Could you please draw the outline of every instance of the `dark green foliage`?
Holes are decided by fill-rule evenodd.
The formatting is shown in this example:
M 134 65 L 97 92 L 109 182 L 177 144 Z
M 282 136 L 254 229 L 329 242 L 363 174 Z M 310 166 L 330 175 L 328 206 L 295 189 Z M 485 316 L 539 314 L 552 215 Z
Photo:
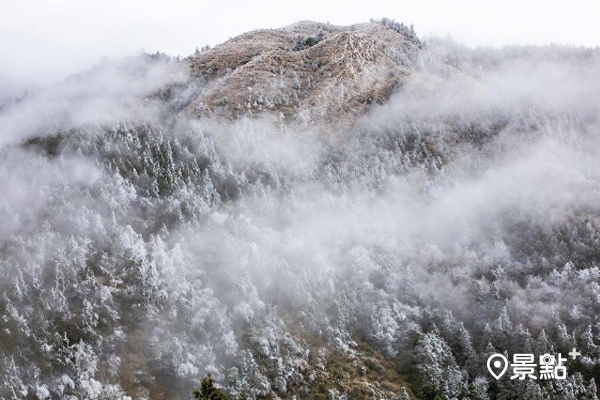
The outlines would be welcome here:
M 64 144 L 65 135 L 61 133 L 57 133 L 59 134 L 40 137 L 36 137 L 28 139 L 24 142 L 23 147 L 30 149 L 34 149 L 40 151 L 48 156 L 57 156 L 61 151 Z
M 193 392 L 194 398 L 198 400 L 230 400 L 221 389 L 215 386 L 215 382 L 210 373 L 206 377 L 202 379 L 200 389 Z
M 303 37 L 305 36 L 300 35 L 296 37 L 295 43 L 292 49 L 294 51 L 305 50 L 303 49 L 309 48 L 317 44 L 323 40 L 324 36 L 322 32 L 320 32 L 313 36 Z

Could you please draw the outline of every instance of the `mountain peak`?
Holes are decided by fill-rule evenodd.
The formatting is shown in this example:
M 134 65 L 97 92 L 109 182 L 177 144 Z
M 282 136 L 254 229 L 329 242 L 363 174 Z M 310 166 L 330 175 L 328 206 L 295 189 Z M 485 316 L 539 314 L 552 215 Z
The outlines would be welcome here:
M 193 75 L 206 81 L 206 88 L 186 110 L 191 115 L 214 115 L 229 118 L 260 115 L 275 119 L 302 124 L 322 123 L 348 125 L 375 103 L 384 103 L 392 92 L 402 84 L 414 65 L 415 58 L 421 46 L 412 29 L 393 21 L 384 19 L 350 26 L 339 26 L 309 21 L 302 21 L 277 29 L 256 30 L 233 38 L 214 48 L 197 53 L 189 59 Z

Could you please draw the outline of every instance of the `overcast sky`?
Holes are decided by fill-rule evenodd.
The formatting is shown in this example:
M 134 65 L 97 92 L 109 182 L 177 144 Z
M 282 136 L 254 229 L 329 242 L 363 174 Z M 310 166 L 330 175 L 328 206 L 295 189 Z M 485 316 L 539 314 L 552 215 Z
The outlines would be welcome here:
M 367 21 L 371 18 L 386 17 L 414 25 L 420 36 L 449 34 L 456 40 L 471 46 L 483 45 L 498 46 L 509 44 L 572 44 L 596 47 L 600 45 L 600 0 L 438 0 L 386 1 L 374 0 L 325 2 L 321 0 L 306 0 L 287 2 L 271 0 L 236 1 L 196 0 L 1 0 L 0 29 L 0 97 L 30 85 L 45 85 L 94 64 L 103 57 L 115 58 L 134 53 L 142 49 L 184 56 L 191 54 L 197 46 L 214 45 L 251 29 L 280 27 L 300 20 L 315 20 L 340 25 Z

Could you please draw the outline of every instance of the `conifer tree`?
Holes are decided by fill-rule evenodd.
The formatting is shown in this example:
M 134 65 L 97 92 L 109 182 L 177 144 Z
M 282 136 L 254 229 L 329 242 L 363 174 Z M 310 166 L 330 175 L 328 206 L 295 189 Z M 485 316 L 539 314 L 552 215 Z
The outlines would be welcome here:
M 206 377 L 201 380 L 201 385 L 200 390 L 193 391 L 193 395 L 196 400 L 230 400 L 221 389 L 215 386 L 215 381 L 210 373 Z

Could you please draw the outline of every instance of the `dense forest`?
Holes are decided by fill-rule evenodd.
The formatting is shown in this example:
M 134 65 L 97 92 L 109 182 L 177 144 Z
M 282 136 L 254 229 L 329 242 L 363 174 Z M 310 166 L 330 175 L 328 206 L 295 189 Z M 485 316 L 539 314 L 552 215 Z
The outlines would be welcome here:
M 417 54 L 410 47 L 410 76 L 384 101 L 375 103 L 348 128 L 325 139 L 316 127 L 239 113 L 233 118 L 191 115 L 185 111 L 213 83 L 190 67 L 190 59 L 143 54 L 120 61 L 106 62 L 43 91 L 1 106 L 0 124 L 0 399 L 200 399 L 204 390 L 233 399 L 498 399 L 551 400 L 598 399 L 596 381 L 600 374 L 600 50 L 560 46 L 469 49 L 448 39 L 419 40 L 411 27 L 386 19 L 370 23 L 382 25 L 420 47 Z M 485 365 L 492 353 L 566 354 L 576 347 L 583 356 L 567 362 L 566 380 L 494 380 Z M 289 52 L 313 51 L 336 35 L 293 36 Z M 279 89 L 295 93 L 283 70 Z

